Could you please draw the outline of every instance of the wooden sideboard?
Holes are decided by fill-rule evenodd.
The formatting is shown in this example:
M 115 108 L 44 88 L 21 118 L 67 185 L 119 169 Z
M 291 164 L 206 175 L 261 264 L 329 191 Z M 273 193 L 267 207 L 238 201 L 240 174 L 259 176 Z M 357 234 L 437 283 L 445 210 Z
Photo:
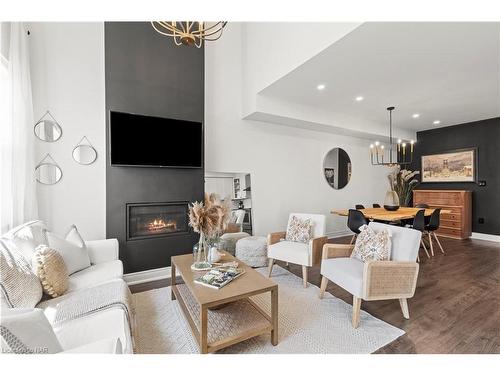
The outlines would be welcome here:
M 441 214 L 440 227 L 435 234 L 446 237 L 461 239 L 465 239 L 471 237 L 472 227 L 472 192 L 464 190 L 413 190 L 413 204 L 425 203 L 432 208 L 440 208 L 452 211 L 451 213 Z

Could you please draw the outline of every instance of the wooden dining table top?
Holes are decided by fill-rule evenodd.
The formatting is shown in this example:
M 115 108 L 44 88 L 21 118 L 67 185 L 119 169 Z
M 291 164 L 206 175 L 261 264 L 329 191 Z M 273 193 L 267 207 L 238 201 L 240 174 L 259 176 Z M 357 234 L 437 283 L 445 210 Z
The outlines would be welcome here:
M 423 208 L 405 207 L 401 207 L 395 211 L 389 211 L 383 208 L 370 208 L 360 209 L 364 216 L 369 219 L 381 221 L 385 221 L 389 222 L 414 218 L 417 212 Z M 348 216 L 348 209 L 333 209 L 330 213 L 342 216 Z M 430 216 L 434 212 L 435 208 L 429 208 L 425 210 L 424 216 Z M 450 210 L 442 209 L 440 214 L 447 214 L 453 212 Z

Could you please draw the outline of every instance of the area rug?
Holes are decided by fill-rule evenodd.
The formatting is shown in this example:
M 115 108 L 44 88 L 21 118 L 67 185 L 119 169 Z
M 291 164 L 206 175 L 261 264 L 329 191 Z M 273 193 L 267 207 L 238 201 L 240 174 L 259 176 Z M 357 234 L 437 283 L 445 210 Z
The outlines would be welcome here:
M 326 292 L 323 300 L 318 299 L 319 288 L 311 284 L 307 288 L 303 288 L 301 278 L 276 265 L 273 270 L 272 279 L 279 284 L 279 344 L 273 347 L 270 341 L 270 333 L 250 339 L 219 351 L 218 353 L 278 354 L 293 353 L 371 353 L 391 342 L 406 332 L 376 318 L 362 310 L 359 329 L 353 329 L 351 325 L 352 306 Z M 170 299 L 170 287 L 166 287 L 132 295 L 136 311 L 136 332 L 135 337 L 136 353 L 181 354 L 186 353 L 199 353 L 198 345 L 177 302 Z M 270 311 L 270 298 L 269 293 L 251 298 L 267 312 Z M 266 274 L 267 270 L 263 268 L 259 272 Z

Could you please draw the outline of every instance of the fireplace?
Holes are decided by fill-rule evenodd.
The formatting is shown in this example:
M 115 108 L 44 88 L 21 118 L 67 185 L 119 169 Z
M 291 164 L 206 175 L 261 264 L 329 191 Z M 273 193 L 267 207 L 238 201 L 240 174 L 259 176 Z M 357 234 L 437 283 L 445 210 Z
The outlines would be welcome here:
M 184 234 L 188 232 L 188 202 L 169 202 L 165 203 L 144 203 L 138 204 L 134 203 L 127 204 L 127 240 L 131 240 L 161 237 L 179 234 Z

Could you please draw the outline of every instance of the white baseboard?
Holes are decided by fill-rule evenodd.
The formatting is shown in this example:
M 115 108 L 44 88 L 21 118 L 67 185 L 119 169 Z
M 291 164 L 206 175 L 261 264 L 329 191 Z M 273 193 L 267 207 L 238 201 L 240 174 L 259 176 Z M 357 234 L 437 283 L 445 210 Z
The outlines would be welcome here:
M 485 240 L 495 242 L 500 242 L 500 235 L 495 235 L 480 233 L 476 232 L 472 232 L 471 238 L 474 239 Z
M 169 278 L 171 274 L 171 267 L 166 267 L 162 268 L 148 270 L 126 274 L 123 277 L 124 281 L 129 285 L 134 285 L 154 281 L 165 279 Z

